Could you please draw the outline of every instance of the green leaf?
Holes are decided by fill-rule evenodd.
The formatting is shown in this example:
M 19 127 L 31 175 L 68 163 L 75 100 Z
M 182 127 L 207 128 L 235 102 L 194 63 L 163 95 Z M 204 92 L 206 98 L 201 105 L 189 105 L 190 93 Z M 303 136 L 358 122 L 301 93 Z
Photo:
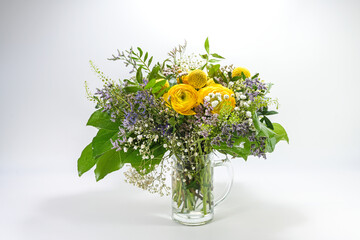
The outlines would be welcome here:
M 137 47 L 138 50 L 140 54 L 140 58 L 143 54 L 143 52 L 141 48 L 139 47 Z
M 236 76 L 232 78 L 231 77 L 231 81 L 236 81 L 242 78 L 241 76 Z
M 164 89 L 157 93 L 156 98 L 158 98 L 162 96 L 163 96 L 164 93 L 170 89 L 170 87 L 166 88 L 164 88 Z
M 270 138 L 274 136 L 276 134 L 272 130 L 266 127 L 266 125 L 261 122 L 260 121 L 256 113 L 253 113 L 252 116 L 253 121 L 255 129 L 257 130 L 257 134 L 260 136 L 264 136 Z
M 170 125 L 174 127 L 176 124 L 176 119 L 173 117 L 171 117 L 168 122 Z
M 93 139 L 92 143 L 93 153 L 93 157 L 96 158 L 103 154 L 104 153 L 110 150 L 113 146 L 110 140 L 110 139 L 115 140 L 118 136 L 118 130 L 112 130 L 100 129 L 97 134 Z
M 148 65 L 149 67 L 153 59 L 153 57 L 152 55 L 148 62 Z
M 137 82 L 141 84 L 142 82 L 143 84 L 143 82 L 142 67 L 139 67 L 136 74 L 136 78 Z
M 154 86 L 152 89 L 152 93 L 156 93 L 161 90 L 162 86 Z
M 146 52 L 144 58 L 144 62 L 146 62 L 146 60 L 148 57 L 148 52 Z
M 209 41 L 207 37 L 204 44 L 204 46 L 206 51 L 209 55 Z
M 285 142 L 289 143 L 289 139 L 287 134 L 284 128 L 278 123 L 273 123 L 274 130 L 273 130 L 276 134 L 276 143 L 277 143 L 282 140 L 287 141 Z
M 241 72 L 241 76 L 243 80 L 244 79 L 245 81 L 246 77 L 245 74 L 243 73 L 245 72 Z
M 253 79 L 259 76 L 259 73 L 256 73 L 255 75 L 250 78 Z
M 151 88 L 155 85 L 156 81 L 156 79 L 151 79 L 144 88 L 146 90 Z
M 160 65 L 155 65 L 157 66 L 154 66 L 152 70 L 149 74 L 147 78 L 150 79 L 155 79 L 153 78 L 157 79 L 158 77 L 158 73 L 160 69 Z
M 209 75 L 210 77 L 214 77 L 216 73 L 220 68 L 220 64 L 215 64 L 217 65 L 211 65 L 211 67 L 209 69 Z
M 201 55 L 200 53 L 201 58 L 205 59 L 206 61 L 208 58 L 208 54 L 205 54 Z
M 166 79 L 162 79 L 164 80 L 159 81 L 153 86 L 154 88 L 159 86 L 162 87 L 164 86 L 167 80 Z
M 121 160 L 121 151 L 117 151 L 113 149 L 105 153 L 100 157 L 99 157 L 96 165 L 95 174 L 96 180 L 98 181 L 102 179 L 107 175 L 112 172 L 119 170 L 123 166 L 123 162 Z
M 270 153 L 274 151 L 275 150 L 275 146 L 277 142 L 276 139 L 276 137 L 271 137 L 273 138 L 267 138 L 266 140 L 265 151 Z
M 228 147 L 226 143 L 222 142 L 220 145 L 221 146 L 216 145 L 212 146 L 214 147 L 214 149 L 220 150 L 227 154 L 229 154 L 234 157 L 241 157 L 246 161 L 248 156 L 251 154 L 251 145 L 250 141 L 246 138 L 242 137 L 238 137 L 235 141 L 233 147 Z
M 118 130 L 120 123 L 119 121 L 113 122 L 110 120 L 110 116 L 108 113 L 104 112 L 102 112 L 102 109 L 99 109 L 92 114 L 87 123 L 88 126 L 92 126 L 97 128 L 111 130 Z
M 210 59 L 209 62 L 211 63 L 215 63 L 220 61 L 221 60 L 214 59 Z
M 128 86 L 123 88 L 126 93 L 131 93 L 136 92 L 140 90 L 141 90 L 141 88 L 137 86 Z
M 267 127 L 273 130 L 274 130 L 273 124 L 271 123 L 270 119 L 265 116 L 263 116 L 262 120 L 264 120 Z
M 225 59 L 225 58 L 215 53 L 214 53 L 210 55 L 214 56 L 213 57 L 221 59 Z
M 80 176 L 91 169 L 96 163 L 98 161 L 94 158 L 93 157 L 92 145 L 90 142 L 90 144 L 86 146 L 84 150 L 82 152 L 80 157 L 77 162 L 78 174 Z

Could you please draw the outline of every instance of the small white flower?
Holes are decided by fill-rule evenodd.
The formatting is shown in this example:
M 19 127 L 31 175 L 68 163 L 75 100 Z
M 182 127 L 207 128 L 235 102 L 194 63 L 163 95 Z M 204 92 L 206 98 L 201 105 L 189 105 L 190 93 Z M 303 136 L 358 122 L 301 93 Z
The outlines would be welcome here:
M 249 120 L 248 118 L 249 125 L 252 125 L 253 121 L 251 118 Z
M 236 92 L 235 94 L 237 99 L 240 99 L 241 93 L 240 92 Z
M 221 92 L 220 94 L 219 92 L 215 94 L 217 97 L 221 97 Z
M 243 106 L 248 107 L 249 107 L 249 104 L 247 102 L 243 102 Z
M 168 147 L 167 144 L 163 144 L 163 147 L 166 148 Z
M 250 111 L 246 111 L 246 115 L 249 119 L 252 115 Z
M 192 147 L 189 149 L 192 151 L 195 149 Z
M 131 143 L 132 143 L 134 139 L 131 137 L 129 137 L 128 142 Z
M 188 152 L 188 149 L 185 149 L 184 152 Z
M 125 153 L 126 153 L 128 149 L 125 147 L 123 149 Z
M 194 156 L 198 156 L 198 153 L 196 152 L 195 151 Z
M 239 111 L 241 109 L 239 107 L 235 107 L 234 109 L 235 111 Z
M 133 148 L 134 150 L 138 150 L 136 149 L 139 147 L 135 146 Z
M 177 146 L 181 146 L 181 142 L 177 142 Z
M 240 95 L 240 99 L 245 100 L 247 97 L 244 95 Z
M 154 141 L 156 142 L 158 140 L 159 136 L 157 135 L 155 135 Z
M 214 93 L 211 93 L 207 96 L 211 96 L 209 97 L 212 98 L 215 96 Z
M 217 97 L 217 98 L 220 103 L 222 101 L 222 97 L 220 96 Z
M 138 135 L 137 137 L 140 141 L 141 140 L 143 136 L 142 135 Z
M 146 127 L 148 127 L 148 124 L 143 125 Z
M 209 102 L 210 102 L 210 98 L 211 99 L 209 96 L 205 96 L 204 99 L 204 101 Z
M 150 158 L 153 159 L 154 157 L 154 155 L 151 155 Z
M 144 149 L 145 147 L 145 145 L 143 143 L 141 146 L 141 149 Z
M 241 142 L 239 145 L 240 148 L 244 148 L 244 146 L 245 142 Z
M 225 94 L 224 97 L 224 99 L 229 99 L 229 95 Z
M 214 109 L 219 103 L 219 101 L 215 100 L 211 103 L 211 104 Z
M 230 88 L 231 87 L 234 85 L 234 82 L 231 82 L 228 84 Z

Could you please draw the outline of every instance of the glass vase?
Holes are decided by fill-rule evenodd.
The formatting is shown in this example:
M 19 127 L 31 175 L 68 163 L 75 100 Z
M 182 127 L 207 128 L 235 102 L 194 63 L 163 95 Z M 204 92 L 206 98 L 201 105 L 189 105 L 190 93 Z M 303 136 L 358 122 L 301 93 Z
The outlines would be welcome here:
M 172 219 L 175 221 L 185 225 L 200 225 L 205 224 L 212 220 L 214 216 L 214 207 L 224 200 L 228 194 L 232 185 L 233 179 L 233 170 L 230 162 L 227 157 L 220 158 L 214 153 L 210 153 L 212 154 L 193 156 L 179 156 L 175 155 L 172 157 L 174 161 L 172 180 Z M 214 196 L 213 192 L 214 188 L 213 181 L 213 177 L 214 167 L 219 167 L 221 166 L 226 167 L 228 171 L 228 182 L 225 191 L 218 199 L 214 200 Z

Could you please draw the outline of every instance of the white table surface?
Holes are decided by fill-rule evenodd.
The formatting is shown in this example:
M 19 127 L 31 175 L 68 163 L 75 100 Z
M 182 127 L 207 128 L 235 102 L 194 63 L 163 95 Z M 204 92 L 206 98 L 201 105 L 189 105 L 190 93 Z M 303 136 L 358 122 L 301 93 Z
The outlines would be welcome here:
M 214 220 L 208 225 L 197 227 L 186 227 L 173 222 L 170 218 L 170 197 L 159 197 L 145 192 L 123 182 L 121 172 L 112 174 L 102 181 L 96 184 L 92 172 L 81 178 L 77 177 L 75 172 L 55 172 L 31 171 L 9 171 L 1 173 L 0 226 L 0 239 L 32 240 L 111 239 L 277 239 L 360 239 L 360 174 L 354 170 L 338 169 L 315 170 L 309 171 L 305 169 L 278 169 L 267 162 L 262 168 L 260 163 L 247 163 L 235 164 L 235 181 L 231 192 L 227 199 L 217 207 Z M 220 171 L 218 179 L 225 180 Z

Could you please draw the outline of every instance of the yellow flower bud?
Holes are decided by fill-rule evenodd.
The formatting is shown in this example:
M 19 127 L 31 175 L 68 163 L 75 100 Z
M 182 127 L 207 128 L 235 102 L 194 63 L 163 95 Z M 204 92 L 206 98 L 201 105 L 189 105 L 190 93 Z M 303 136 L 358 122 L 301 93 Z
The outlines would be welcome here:
M 243 67 L 238 67 L 234 69 L 232 73 L 232 77 L 241 76 L 241 73 L 244 73 L 245 77 L 248 78 L 251 76 L 251 75 L 248 69 L 247 69 Z
M 192 86 L 197 89 L 201 88 L 205 86 L 207 81 L 207 76 L 205 72 L 199 69 L 197 69 L 195 70 L 190 72 L 187 79 L 188 84 Z

